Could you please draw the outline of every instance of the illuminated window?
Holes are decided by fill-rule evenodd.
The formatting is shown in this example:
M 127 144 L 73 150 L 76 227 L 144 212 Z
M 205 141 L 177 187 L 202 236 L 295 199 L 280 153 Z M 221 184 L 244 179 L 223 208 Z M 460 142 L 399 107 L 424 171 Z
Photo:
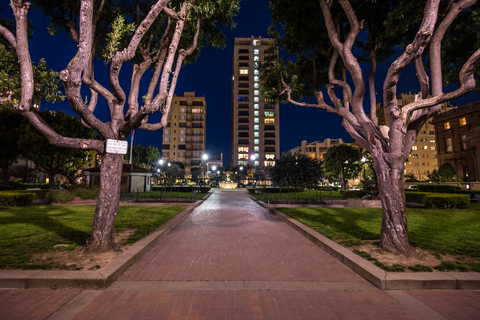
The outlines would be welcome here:
M 435 151 L 435 146 L 431 146 L 431 150 L 434 151 Z
M 254 74 L 257 75 L 259 74 L 259 70 L 258 69 L 254 69 Z
M 179 112 L 182 113 L 186 113 L 186 108 L 185 107 L 181 107 L 180 109 L 179 107 Z
M 423 149 L 426 150 L 428 149 L 428 146 L 424 146 Z
M 467 150 L 467 145 L 466 138 L 467 136 L 465 135 L 463 135 L 461 136 L 462 140 L 462 150 Z
M 467 124 L 466 119 L 467 118 L 460 118 L 459 120 L 459 124 L 463 126 L 465 126 Z
M 254 109 L 259 109 L 259 104 L 254 104 Z
M 257 131 L 259 130 L 259 125 L 254 125 L 254 130 Z
M 192 111 L 193 114 L 202 114 L 204 113 L 202 108 L 193 108 Z
M 254 54 L 257 55 L 259 54 L 259 49 L 254 49 Z
M 259 161 L 255 161 L 254 164 L 255 166 L 259 166 Z
M 257 82 L 259 81 L 259 77 L 258 76 L 254 76 L 254 81 Z
M 254 84 L 254 88 L 259 88 L 259 83 L 255 82 Z
M 170 135 L 170 129 L 163 129 L 163 134 L 168 135 Z
M 254 150 L 255 152 L 259 152 L 259 147 L 258 146 L 254 146 Z
M 254 95 L 259 95 L 259 90 L 254 90 Z
M 266 118 L 265 120 L 264 118 L 264 123 L 267 124 L 273 124 L 275 123 L 275 119 L 271 118 Z
M 254 137 L 259 137 L 259 132 L 257 131 L 255 132 L 254 133 Z
M 259 111 L 254 111 L 254 116 L 258 116 L 257 117 L 259 116 Z
M 186 137 L 179 137 L 178 140 L 179 143 L 185 143 L 186 141 Z
M 265 159 L 270 159 L 268 160 L 273 159 L 275 158 L 275 154 L 265 154 Z
M 239 73 L 242 75 L 248 75 L 249 71 L 248 69 L 239 69 Z
M 248 161 L 238 161 L 238 165 L 241 166 L 247 166 L 248 165 Z
M 238 147 L 238 152 L 248 153 L 249 151 L 249 147 Z
M 435 139 L 430 139 L 431 144 L 432 143 L 435 143 Z
M 254 97 L 254 102 L 259 102 L 259 97 Z
M 254 144 L 257 145 L 259 144 L 259 139 L 254 139 Z
M 273 111 L 265 111 L 264 113 L 265 117 L 273 117 L 275 116 L 275 112 Z
M 267 167 L 273 167 L 275 165 L 275 161 L 264 161 L 264 166 Z
M 259 57 L 258 56 L 254 56 L 254 61 L 259 61 Z
M 448 122 L 444 123 L 444 129 L 448 130 L 449 128 L 450 130 L 450 124 L 451 123 Z
M 179 135 L 186 135 L 186 130 L 184 129 L 180 129 L 179 131 Z M 197 130 L 200 131 L 201 133 L 201 130 Z
M 253 41 L 253 46 L 259 46 L 260 44 L 260 40 L 256 39 L 254 40 Z
M 417 146 L 412 146 L 412 150 L 417 150 Z
M 239 160 L 244 159 L 248 159 L 248 154 L 238 154 L 238 158 Z
M 254 118 L 254 123 L 259 123 L 259 118 Z

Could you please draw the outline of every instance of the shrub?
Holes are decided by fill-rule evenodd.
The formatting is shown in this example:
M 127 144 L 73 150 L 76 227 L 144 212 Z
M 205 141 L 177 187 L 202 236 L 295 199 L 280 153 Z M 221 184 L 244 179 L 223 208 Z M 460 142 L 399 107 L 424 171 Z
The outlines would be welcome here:
M 413 191 L 409 191 L 405 193 L 406 202 L 420 203 L 424 203 L 424 197 L 432 193 L 425 192 Z
M 74 193 L 70 192 L 69 190 L 63 189 L 53 189 L 55 190 L 51 190 L 46 194 L 45 198 L 51 202 L 68 202 L 74 200 Z
M 16 192 L 2 191 L 4 192 L 0 192 L 0 206 L 15 206 L 13 207 L 22 206 L 26 206 L 31 204 L 35 198 L 35 193 Z
M 361 198 L 366 195 L 366 192 L 362 190 L 340 190 L 340 194 L 341 194 L 343 199 L 354 198 Z
M 324 191 L 339 191 L 340 189 L 339 187 L 329 186 L 319 186 L 315 187 L 315 190 Z
M 456 209 L 456 208 L 461 209 L 468 208 L 470 201 L 469 196 L 465 195 L 447 194 L 430 194 L 425 196 L 424 201 L 426 208 L 435 208 Z
M 457 192 L 462 191 L 462 188 L 457 186 L 446 185 L 426 184 L 421 184 L 419 186 L 418 184 L 418 189 L 420 192 L 424 192 L 445 193 L 453 193 Z
M 45 189 L 41 189 L 43 190 L 18 190 L 14 192 L 23 193 L 34 193 L 36 197 L 36 199 L 45 199 L 46 193 L 47 193 L 51 190 Z
M 98 196 L 99 190 L 97 189 L 92 190 L 90 189 L 86 189 L 78 188 L 73 191 L 74 195 L 79 197 L 85 200 L 88 199 L 96 199 Z
M 183 187 L 183 186 L 178 187 L 174 186 L 168 186 L 167 185 L 166 190 L 164 186 L 157 185 L 159 186 L 152 186 L 151 190 L 154 191 L 163 191 L 163 190 L 175 192 L 191 192 L 198 191 L 201 193 L 207 193 L 210 191 L 211 187 L 207 187 L 203 186 L 202 187 L 192 186 Z

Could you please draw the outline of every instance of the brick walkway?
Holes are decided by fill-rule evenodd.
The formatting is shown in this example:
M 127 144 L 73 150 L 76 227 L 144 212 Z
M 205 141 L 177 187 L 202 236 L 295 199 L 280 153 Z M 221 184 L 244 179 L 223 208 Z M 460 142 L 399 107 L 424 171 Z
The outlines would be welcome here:
M 116 282 L 106 290 L 56 290 L 34 289 L 24 290 L 6 289 L 0 290 L 0 319 L 229 319 L 480 319 L 480 291 L 382 291 L 366 281 L 258 205 L 243 192 L 229 191 L 217 191 L 160 241 Z

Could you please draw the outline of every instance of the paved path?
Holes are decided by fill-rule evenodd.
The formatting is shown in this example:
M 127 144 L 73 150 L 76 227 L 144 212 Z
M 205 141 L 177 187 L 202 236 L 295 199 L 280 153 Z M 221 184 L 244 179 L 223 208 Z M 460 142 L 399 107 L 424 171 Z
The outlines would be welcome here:
M 0 319 L 285 319 L 480 319 L 480 291 L 382 291 L 363 279 L 250 199 L 245 193 L 232 191 L 217 191 L 160 241 L 116 282 L 106 290 L 86 290 L 74 289 L 56 290 L 36 289 L 22 290 L 8 289 L 0 290 Z

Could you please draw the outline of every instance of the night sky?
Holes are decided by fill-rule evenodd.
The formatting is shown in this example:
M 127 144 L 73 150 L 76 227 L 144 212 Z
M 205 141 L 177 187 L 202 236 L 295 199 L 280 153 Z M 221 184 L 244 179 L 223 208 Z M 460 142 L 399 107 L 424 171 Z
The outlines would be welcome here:
M 224 166 L 228 167 L 230 162 L 230 135 L 231 107 L 230 103 L 231 77 L 234 37 L 268 37 L 267 30 L 272 18 L 268 8 L 269 0 L 241 0 L 241 11 L 234 20 L 237 24 L 235 29 L 222 28 L 227 37 L 225 49 L 203 48 L 199 60 L 194 64 L 184 66 L 181 71 L 175 93 L 180 96 L 185 92 L 195 92 L 197 96 L 204 96 L 207 103 L 207 125 L 206 154 L 213 155 L 224 154 Z M 280 108 L 280 145 L 281 153 L 301 144 L 301 140 L 314 141 L 322 141 L 327 138 L 341 138 L 348 142 L 354 141 L 341 125 L 341 118 L 323 110 L 299 107 L 283 104 Z M 63 70 L 76 51 L 76 43 L 62 33 L 52 36 L 47 33 L 48 20 L 32 7 L 28 16 L 34 23 L 34 35 L 30 43 L 31 58 L 35 61 L 43 57 L 50 68 L 57 71 Z M 136 130 L 134 137 L 134 145 L 155 146 L 161 150 L 161 130 L 152 132 Z M 419 87 L 413 66 L 401 76 L 398 93 L 417 92 Z M 377 91 L 377 102 L 381 102 L 383 79 L 393 58 L 378 66 L 376 83 Z M 108 87 L 108 70 L 102 61 L 96 61 L 95 74 L 97 81 Z M 132 66 L 127 63 L 122 67 L 121 82 L 127 94 L 131 75 Z M 61 110 L 74 114 L 67 102 L 56 104 L 43 102 L 41 109 Z M 480 93 L 476 92 L 451 102 L 455 106 L 461 106 L 471 101 L 480 99 Z M 109 111 L 104 102 L 100 102 L 95 113 L 102 121 L 109 121 Z M 11 8 L 3 1 L 1 16 L 12 18 Z M 144 90 L 140 92 L 140 96 L 144 95 L 149 81 L 142 82 Z M 368 66 L 364 66 L 364 77 L 368 80 Z M 368 92 L 365 99 L 366 106 L 369 101 Z M 151 121 L 159 118 L 151 116 Z

